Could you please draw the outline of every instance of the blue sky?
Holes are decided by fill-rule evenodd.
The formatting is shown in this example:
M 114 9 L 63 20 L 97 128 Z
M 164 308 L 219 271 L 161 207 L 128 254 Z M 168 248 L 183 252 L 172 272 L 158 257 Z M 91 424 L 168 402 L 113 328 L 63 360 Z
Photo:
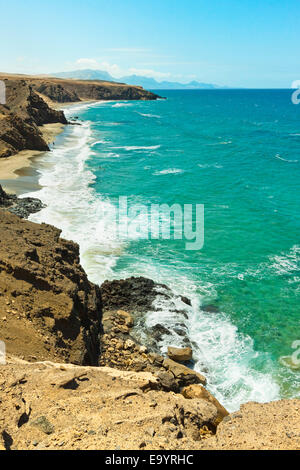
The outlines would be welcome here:
M 241 87 L 290 87 L 292 82 L 300 78 L 299 46 L 300 42 L 300 0 L 292 0 L 112 0 L 108 1 L 100 0 L 0 0 L 0 38 L 1 42 L 0 71 L 24 73 L 48 73 L 85 68 L 96 68 L 108 71 L 116 77 L 134 73 L 153 77 L 159 80 L 178 80 L 184 82 L 195 79 L 205 82 Z

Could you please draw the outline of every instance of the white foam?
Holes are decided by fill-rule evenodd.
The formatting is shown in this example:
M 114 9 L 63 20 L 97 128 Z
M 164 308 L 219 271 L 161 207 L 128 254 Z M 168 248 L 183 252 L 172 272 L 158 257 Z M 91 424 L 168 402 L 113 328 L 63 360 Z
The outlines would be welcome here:
M 255 351 L 253 342 L 251 338 L 240 333 L 227 316 L 221 312 L 215 313 L 201 311 L 201 304 L 204 297 L 216 297 L 215 286 L 209 283 L 204 283 L 200 286 L 183 274 L 178 274 L 178 265 L 175 271 L 171 267 L 150 265 L 145 258 L 143 263 L 131 267 L 130 275 L 135 272 L 163 283 L 167 283 L 172 290 L 188 297 L 192 302 L 192 306 L 187 306 L 176 294 L 169 300 L 163 295 L 158 295 L 153 303 L 153 309 L 146 313 L 145 325 L 142 320 L 138 327 L 143 330 L 158 324 L 164 325 L 172 334 L 164 336 L 158 345 L 162 353 L 166 353 L 168 346 L 183 347 L 184 343 L 181 335 L 176 332 L 176 328 L 185 328 L 189 339 L 192 344 L 196 370 L 208 378 L 208 388 L 230 412 L 239 409 L 240 405 L 248 401 L 267 402 L 280 398 L 279 387 L 271 375 L 273 364 L 267 353 Z M 257 371 L 252 364 L 256 359 L 265 364 L 265 373 Z M 177 312 L 184 311 L 189 319 Z M 140 335 L 143 339 L 146 335 L 146 331 Z
M 120 158 L 121 156 L 120 154 L 112 152 L 110 152 L 106 155 L 104 156 L 107 158 Z
M 289 160 L 282 157 L 278 154 L 276 154 L 275 157 L 276 158 L 289 163 L 298 163 L 298 160 Z
M 115 108 L 128 107 L 133 105 L 129 103 L 124 102 L 126 103 L 117 103 L 112 106 L 113 107 Z
M 219 169 L 224 167 L 220 164 L 218 163 L 214 163 L 212 164 L 198 164 L 197 166 L 204 169 L 209 168 L 217 168 Z
M 300 248 L 298 245 L 294 245 L 287 253 L 282 253 L 279 255 L 275 255 L 270 257 L 270 264 L 268 268 L 275 271 L 276 274 L 280 275 L 284 275 L 289 274 L 294 272 L 297 273 L 300 267 Z
M 123 149 L 127 151 L 141 151 L 156 150 L 160 148 L 162 146 L 160 145 L 155 145 L 153 146 L 123 146 L 111 147 L 114 149 Z
M 93 147 L 97 145 L 108 143 L 106 140 L 99 140 L 91 144 L 91 147 Z
M 184 170 L 175 168 L 171 168 L 167 169 L 159 171 L 156 171 L 152 174 L 154 175 L 158 175 L 175 174 L 179 174 L 184 173 Z
M 87 109 L 92 108 L 99 106 L 101 106 L 104 104 L 109 104 L 110 102 L 111 101 L 107 101 L 99 100 L 100 101 L 95 101 L 80 103 L 67 106 L 63 108 L 64 113 L 67 118 L 68 118 L 76 113 Z
M 85 123 L 81 126 L 74 126 L 68 133 L 68 145 L 57 145 L 54 150 L 45 156 L 46 165 L 40 170 L 39 182 L 43 189 L 29 195 L 40 199 L 48 206 L 41 211 L 30 216 L 30 220 L 37 222 L 43 222 L 51 224 L 61 229 L 63 238 L 74 240 L 80 245 L 81 262 L 91 281 L 100 284 L 106 279 L 113 276 L 113 268 L 125 245 L 116 236 L 113 227 L 114 206 L 107 200 L 96 194 L 91 185 L 96 177 L 85 167 L 86 162 L 93 153 L 90 148 L 91 130 L 89 123 Z
M 162 116 L 158 115 L 143 113 L 137 113 L 144 117 L 155 118 L 162 118 L 160 117 Z

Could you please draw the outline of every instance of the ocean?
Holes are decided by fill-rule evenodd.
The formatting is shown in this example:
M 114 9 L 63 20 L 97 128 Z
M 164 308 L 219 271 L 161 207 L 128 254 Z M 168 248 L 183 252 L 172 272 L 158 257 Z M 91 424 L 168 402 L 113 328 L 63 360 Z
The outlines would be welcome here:
M 187 91 L 159 91 L 167 100 L 123 102 L 105 102 L 75 105 L 66 109 L 67 118 L 77 117 L 81 125 L 68 126 L 56 140 L 51 152 L 39 159 L 37 170 L 41 189 L 31 194 L 45 202 L 46 208 L 29 218 L 33 221 L 50 223 L 62 229 L 62 236 L 80 243 L 81 262 L 91 281 L 100 284 L 106 279 L 122 278 L 141 275 L 166 284 L 175 292 L 192 299 L 192 306 L 187 306 L 185 323 L 193 346 L 196 369 L 207 377 L 209 390 L 231 411 L 248 401 L 266 402 L 277 399 L 300 396 L 299 369 L 289 367 L 281 359 L 294 353 L 292 346 L 300 337 L 299 281 L 300 277 L 299 214 L 300 192 L 300 107 L 292 104 L 290 90 L 193 90 Z M 137 237 L 121 239 L 115 235 L 114 215 L 120 196 L 126 196 L 129 204 L 204 204 L 204 247 L 200 250 L 185 250 L 185 240 L 142 239 Z M 172 331 L 172 346 L 182 346 L 182 339 L 173 328 L 178 321 L 168 309 L 168 303 L 158 299 L 152 311 L 148 312 L 145 327 L 161 323 Z M 159 344 L 163 354 L 170 343 L 170 337 Z M 213 305 L 210 311 L 202 310 L 204 305 Z

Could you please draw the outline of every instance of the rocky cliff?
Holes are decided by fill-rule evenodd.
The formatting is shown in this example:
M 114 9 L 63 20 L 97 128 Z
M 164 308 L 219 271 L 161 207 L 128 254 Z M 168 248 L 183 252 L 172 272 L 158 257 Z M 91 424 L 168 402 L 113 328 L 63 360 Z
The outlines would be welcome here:
M 33 78 L 28 80 L 34 90 L 47 97 L 55 102 L 62 103 L 90 100 L 154 100 L 160 97 L 159 96 L 146 90 L 141 87 L 127 85 L 123 83 L 119 83 L 103 81 L 77 80 L 69 80 L 54 78 L 49 79 L 41 78 Z
M 84 81 L 40 78 L 25 76 L 0 74 L 0 80 L 4 81 L 6 88 L 6 105 L 0 105 L 0 158 L 8 157 L 22 150 L 32 150 L 45 151 L 50 150 L 38 126 L 46 124 L 59 123 L 68 124 L 63 112 L 53 109 L 54 103 L 70 103 L 79 101 L 94 100 L 153 100 L 159 97 L 141 88 L 124 84 L 96 81 Z
M 46 102 L 33 90 L 31 85 L 25 80 L 17 80 L 5 79 L 6 91 L 6 105 L 0 105 L 0 158 L 7 157 L 25 149 L 43 151 L 49 150 L 47 143 L 44 139 L 39 127 L 44 124 L 58 123 L 67 124 L 67 121 L 62 111 L 58 111 L 50 108 Z

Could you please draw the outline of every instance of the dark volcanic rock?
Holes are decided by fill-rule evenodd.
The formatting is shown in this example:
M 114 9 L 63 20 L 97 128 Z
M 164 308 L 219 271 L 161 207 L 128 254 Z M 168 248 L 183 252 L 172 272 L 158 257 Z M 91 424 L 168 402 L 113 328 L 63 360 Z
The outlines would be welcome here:
M 14 203 L 14 201 L 18 198 L 14 195 L 8 195 L 3 189 L 1 185 L 0 186 L 0 206 L 3 207 L 8 207 Z
M 22 218 L 28 218 L 31 213 L 35 213 L 39 211 L 46 206 L 38 199 L 36 198 L 19 198 L 15 195 L 10 195 L 6 193 L 0 184 L 0 207 L 5 207 L 10 212 Z
M 208 313 L 219 313 L 220 311 L 217 306 L 211 305 L 207 305 L 205 306 L 201 306 L 201 310 Z
M 102 284 L 101 288 L 103 304 L 103 310 L 108 311 L 122 309 L 130 312 L 135 321 L 135 327 L 132 332 L 135 339 L 149 348 L 153 351 L 159 353 L 162 345 L 162 341 L 172 344 L 175 337 L 183 347 L 191 347 L 187 329 L 184 322 L 188 315 L 184 309 L 178 310 L 175 301 L 181 301 L 187 309 L 191 302 L 187 298 L 175 295 L 170 288 L 165 285 L 154 282 L 153 280 L 142 277 L 133 277 L 123 280 L 106 281 Z M 155 306 L 155 299 L 162 299 L 166 304 L 166 308 L 174 314 L 174 321 L 172 325 L 165 326 L 160 322 L 150 327 L 146 327 L 146 316 L 148 311 L 155 311 L 159 312 L 159 308 Z
M 103 303 L 103 308 L 106 310 L 123 309 L 133 311 L 143 312 L 152 308 L 152 303 L 157 295 L 157 291 L 156 289 L 161 287 L 167 290 L 169 290 L 167 286 L 156 283 L 153 280 L 141 277 L 133 277 L 123 280 L 106 281 L 102 284 L 101 288 Z
M 30 214 L 38 212 L 45 207 L 46 207 L 39 199 L 35 198 L 17 198 L 16 204 L 12 207 L 8 209 L 9 211 L 10 212 L 20 217 L 20 218 L 24 218 L 26 219 L 28 218 Z

